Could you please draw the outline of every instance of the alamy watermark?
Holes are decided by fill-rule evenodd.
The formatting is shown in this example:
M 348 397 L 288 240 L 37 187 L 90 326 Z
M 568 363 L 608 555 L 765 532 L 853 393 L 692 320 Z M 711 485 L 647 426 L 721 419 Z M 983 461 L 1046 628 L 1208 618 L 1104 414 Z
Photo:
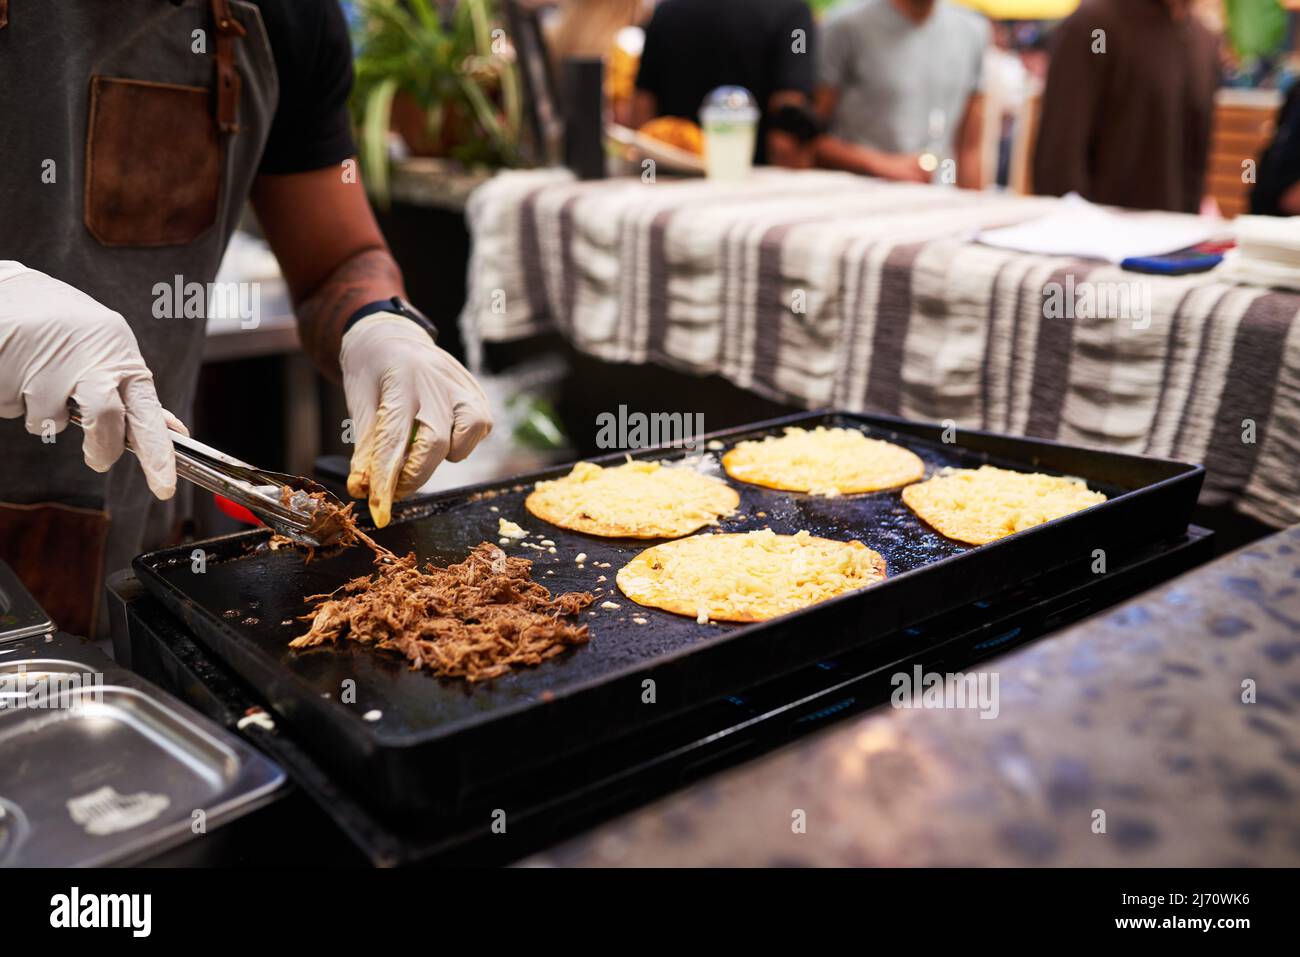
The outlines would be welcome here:
M 29 671 L 21 664 L 17 669 L 0 673 L 0 710 L 33 709 L 55 709 L 83 704 L 102 702 L 104 675 L 95 671 L 76 672 L 49 671 L 38 668 Z
M 890 678 L 893 689 L 891 703 L 893 707 L 904 709 L 970 709 L 980 711 L 980 719 L 993 719 L 999 715 L 999 675 L 995 672 L 949 673 L 927 672 L 917 663 L 911 672 L 897 672 Z
M 154 299 L 152 313 L 155 318 L 164 319 L 187 318 L 197 319 L 228 318 L 238 319 L 240 328 L 246 330 L 257 328 L 260 324 L 261 312 L 261 295 L 260 282 L 213 282 L 209 283 L 187 282 L 178 273 L 170 282 L 157 282 L 152 289 Z
M 1067 274 L 1064 282 L 1047 282 L 1043 289 L 1043 317 L 1049 319 L 1111 319 L 1131 322 L 1133 330 L 1149 329 L 1152 314 L 1150 284 L 1143 281 L 1076 281 L 1073 274 Z
M 74 885 L 67 893 L 56 894 L 50 898 L 50 927 L 57 929 L 128 929 L 135 938 L 150 937 L 151 931 L 152 894 L 147 893 L 82 893 L 79 887 Z
M 596 445 L 602 449 L 639 449 L 661 446 L 680 447 L 690 451 L 699 451 L 703 446 L 704 418 L 702 413 L 656 413 L 629 412 L 626 405 L 619 405 L 617 413 L 605 412 L 596 415 L 597 428 Z

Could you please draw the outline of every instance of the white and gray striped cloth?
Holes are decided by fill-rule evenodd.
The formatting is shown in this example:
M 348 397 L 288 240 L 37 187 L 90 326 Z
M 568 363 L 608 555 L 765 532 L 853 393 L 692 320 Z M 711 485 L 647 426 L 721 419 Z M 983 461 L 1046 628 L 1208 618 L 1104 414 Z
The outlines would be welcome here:
M 467 206 L 473 246 L 463 327 L 468 342 L 502 342 L 557 329 L 583 352 L 614 363 L 655 363 L 698 374 L 719 374 L 741 387 L 792 405 L 874 411 L 1206 464 L 1206 502 L 1232 502 L 1246 514 L 1278 526 L 1300 523 L 1300 295 L 1222 283 L 1212 273 L 1183 277 L 1141 276 L 1098 261 L 1030 255 L 980 245 L 970 240 L 977 229 L 1020 222 L 1051 210 L 1056 200 L 887 183 L 832 172 L 761 169 L 745 184 L 724 186 L 698 179 L 643 182 L 637 178 L 579 182 L 559 169 L 502 173 L 475 191 Z

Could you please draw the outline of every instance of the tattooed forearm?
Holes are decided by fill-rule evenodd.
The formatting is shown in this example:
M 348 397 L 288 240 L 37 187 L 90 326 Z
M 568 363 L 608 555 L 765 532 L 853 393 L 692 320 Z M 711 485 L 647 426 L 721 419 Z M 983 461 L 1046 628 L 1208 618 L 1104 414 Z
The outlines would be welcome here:
M 310 293 L 294 304 L 303 349 L 326 376 L 335 381 L 341 378 L 338 358 L 344 323 L 359 308 L 374 301 L 405 294 L 400 271 L 388 250 L 380 248 L 371 248 L 357 253 L 345 261 Z

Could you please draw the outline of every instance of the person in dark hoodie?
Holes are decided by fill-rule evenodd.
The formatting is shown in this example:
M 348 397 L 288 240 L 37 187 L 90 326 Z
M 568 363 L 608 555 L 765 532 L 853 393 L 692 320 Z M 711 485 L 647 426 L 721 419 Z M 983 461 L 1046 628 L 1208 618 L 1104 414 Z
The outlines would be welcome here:
M 1076 192 L 1094 203 L 1134 208 L 1198 212 L 1204 196 L 1214 96 L 1219 81 L 1218 40 L 1191 11 L 1188 0 L 1087 0 L 1054 31 L 1033 169 L 1034 190 L 1048 196 Z

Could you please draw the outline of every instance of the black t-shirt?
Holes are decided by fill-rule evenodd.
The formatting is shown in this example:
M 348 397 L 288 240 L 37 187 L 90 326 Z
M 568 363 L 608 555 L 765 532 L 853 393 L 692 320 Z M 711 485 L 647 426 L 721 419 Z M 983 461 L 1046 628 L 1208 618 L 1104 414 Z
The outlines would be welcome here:
M 656 97 L 658 114 L 698 120 L 698 111 L 705 97 L 718 86 L 739 85 L 751 91 L 765 115 L 772 95 L 779 91 L 797 91 L 811 96 L 814 87 L 813 30 L 812 14 L 804 0 L 665 0 L 657 6 L 646 30 L 645 44 L 636 86 Z M 766 123 L 760 123 L 755 159 L 764 161 Z
M 347 104 L 353 81 L 352 51 L 347 24 L 337 0 L 252 0 L 260 12 L 273 53 L 279 81 L 279 100 L 260 167 L 260 173 L 285 174 L 315 170 L 337 164 L 356 153 Z

